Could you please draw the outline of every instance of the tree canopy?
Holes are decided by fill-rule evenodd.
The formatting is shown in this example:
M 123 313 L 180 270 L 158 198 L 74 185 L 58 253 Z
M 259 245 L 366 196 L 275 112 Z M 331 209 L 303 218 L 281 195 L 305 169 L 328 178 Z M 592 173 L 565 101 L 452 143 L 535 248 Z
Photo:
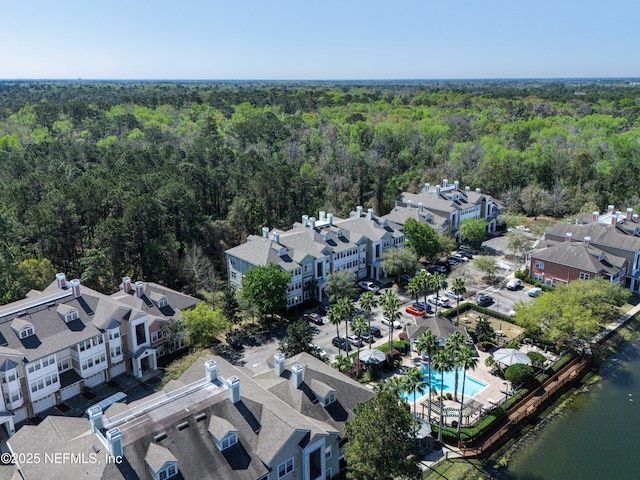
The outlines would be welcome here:
M 404 225 L 404 232 L 408 240 L 410 247 L 419 259 L 423 258 L 429 261 L 435 259 L 440 252 L 441 249 L 438 234 L 431 226 L 425 223 L 420 223 L 412 218 L 408 218 Z
M 460 224 L 459 231 L 460 229 L 460 235 L 462 239 L 473 244 L 480 244 L 485 239 L 486 235 L 487 221 L 483 218 L 465 218 Z
M 243 294 L 246 300 L 257 306 L 262 315 L 276 313 L 287 304 L 287 288 L 291 278 L 290 274 L 280 269 L 275 263 L 271 262 L 266 267 L 262 266 L 257 266 L 247 271 L 243 280 L 242 286 Z
M 417 421 L 413 418 L 405 401 L 389 389 L 380 389 L 375 397 L 370 401 L 356 405 L 354 418 L 345 424 L 346 436 L 349 440 L 344 447 L 344 454 L 348 467 L 347 478 L 354 480 L 375 480 L 416 479 L 420 478 L 420 470 L 418 466 L 418 443 L 415 439 Z
M 186 334 L 186 340 L 188 344 L 197 348 L 206 348 L 211 346 L 215 343 L 218 336 L 229 328 L 230 324 L 224 317 L 220 311 L 214 310 L 205 302 L 200 302 L 192 309 L 186 310 L 182 312 L 182 322 L 184 330 Z
M 286 357 L 290 357 L 305 352 L 312 354 L 316 354 L 316 349 L 311 346 L 312 338 L 312 330 L 310 324 L 304 319 L 299 319 L 288 326 L 286 335 L 283 339 L 279 341 L 279 345 L 278 350 L 286 355 Z

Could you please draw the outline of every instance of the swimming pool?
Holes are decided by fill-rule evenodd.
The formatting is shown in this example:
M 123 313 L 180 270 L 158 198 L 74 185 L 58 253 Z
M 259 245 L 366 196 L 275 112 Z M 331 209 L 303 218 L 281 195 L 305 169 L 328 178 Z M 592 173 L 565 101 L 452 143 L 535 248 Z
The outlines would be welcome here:
M 465 397 L 473 397 L 488 385 L 472 377 L 467 374 L 465 382 Z M 443 389 L 443 392 L 449 392 L 453 394 L 454 390 L 455 374 L 454 370 L 452 370 L 444 373 L 442 385 Z M 440 372 L 432 369 L 431 374 L 431 385 L 436 389 L 438 396 L 440 392 L 441 376 Z M 458 381 L 458 394 L 461 394 L 462 388 L 463 371 L 459 368 L 458 372 L 459 376 Z M 410 392 L 401 392 L 401 396 L 406 400 L 413 402 L 414 400 L 414 393 Z M 423 365 L 423 372 L 426 378 L 428 370 L 428 365 Z M 416 393 L 418 399 L 419 398 L 428 394 L 428 390 L 425 387 L 425 394 Z

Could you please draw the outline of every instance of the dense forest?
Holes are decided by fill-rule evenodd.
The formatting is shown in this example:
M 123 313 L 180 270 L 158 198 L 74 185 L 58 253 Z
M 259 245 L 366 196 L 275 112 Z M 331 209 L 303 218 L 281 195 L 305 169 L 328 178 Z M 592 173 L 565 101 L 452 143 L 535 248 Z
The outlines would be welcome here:
M 32 82 L 0 82 L 0 301 L 5 302 L 20 298 L 31 288 L 42 288 L 42 275 L 52 281 L 52 272 L 61 271 L 107 293 L 115 289 L 123 275 L 193 291 L 224 275 L 223 252 L 263 226 L 287 228 L 302 215 L 324 210 L 343 216 L 357 205 L 372 206 L 379 215 L 389 212 L 397 193 L 448 178 L 501 198 L 510 211 L 559 217 L 580 211 L 602 210 L 609 204 L 640 211 L 640 86 L 619 82 L 492 82 L 272 83 Z

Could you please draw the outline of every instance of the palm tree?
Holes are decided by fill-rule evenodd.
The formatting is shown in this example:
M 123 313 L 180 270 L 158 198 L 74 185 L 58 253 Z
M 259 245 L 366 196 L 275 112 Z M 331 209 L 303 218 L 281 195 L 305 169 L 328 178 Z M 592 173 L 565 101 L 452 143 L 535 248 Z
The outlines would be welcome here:
M 424 293 L 424 301 L 426 304 L 427 300 L 428 291 L 430 287 L 429 280 L 431 276 L 426 270 L 422 270 L 418 272 L 414 278 L 420 286 Z
M 442 432 L 444 420 L 443 417 L 443 407 L 444 405 L 442 399 L 443 395 L 443 391 L 444 375 L 445 371 L 450 371 L 453 366 L 452 360 L 449 354 L 445 350 L 440 350 L 435 354 L 433 361 L 433 365 L 435 369 L 441 373 L 440 392 L 440 413 L 439 426 L 438 441 L 442 444 Z
M 371 330 L 371 312 L 380 305 L 377 297 L 375 296 L 375 292 L 369 291 L 365 291 L 360 297 L 360 307 L 367 312 L 367 317 L 369 329 L 369 333 Z M 371 335 L 369 335 L 369 348 L 371 348 L 372 340 Z
M 350 298 L 346 297 L 342 297 L 337 301 L 336 305 L 337 305 L 342 318 L 345 323 L 345 342 L 348 335 L 349 324 L 349 320 L 353 315 L 355 311 L 355 307 Z
M 428 282 L 430 288 L 436 292 L 435 316 L 437 316 L 437 311 L 439 295 L 439 291 L 447 288 L 447 282 L 446 278 L 443 274 L 439 273 L 435 273 L 431 275 L 430 274 Z
M 452 285 L 452 290 L 456 296 L 456 306 L 457 310 L 456 321 L 456 325 L 460 324 L 459 323 L 459 310 L 460 296 L 466 292 L 466 286 L 464 280 L 461 278 L 455 278 Z
M 400 300 L 395 291 L 388 289 L 382 295 L 380 302 L 383 308 L 383 313 L 389 320 L 389 344 L 392 348 L 393 342 L 393 336 L 394 322 L 399 320 L 402 315 L 400 311 Z
M 412 297 L 416 299 L 416 304 L 419 300 L 419 295 L 422 291 L 422 287 L 419 282 L 419 280 L 416 276 L 409 281 L 409 282 L 406 288 L 406 292 Z
M 431 386 L 431 362 L 433 353 L 439 348 L 439 338 L 429 330 L 427 330 L 419 336 L 415 345 L 418 352 L 425 353 L 427 356 L 427 362 L 428 368 L 427 379 L 429 386 Z M 431 420 L 431 399 L 432 389 L 429 387 L 428 419 L 429 423 Z
M 327 316 L 331 324 L 336 326 L 336 334 L 337 338 L 340 338 L 339 331 L 339 327 L 342 321 L 342 313 L 339 304 L 333 304 L 329 309 Z M 338 356 L 340 356 L 341 348 L 341 341 L 338 344 Z M 345 340 L 346 343 L 346 337 Z
M 352 320 L 351 327 L 352 332 L 360 337 L 366 332 L 371 330 L 368 330 L 368 326 L 363 316 L 359 315 Z M 357 352 L 358 362 L 358 376 L 360 372 L 360 363 L 359 356 L 361 343 L 358 342 Z
M 451 358 L 455 360 L 461 347 L 465 345 L 465 338 L 462 334 L 458 332 L 453 332 L 447 339 L 445 343 L 445 351 L 447 351 L 451 357 Z M 458 402 L 457 401 L 458 373 L 458 371 L 456 368 L 454 371 L 454 401 Z
M 475 357 L 473 351 L 467 345 L 463 345 L 459 350 L 455 360 L 456 367 L 457 367 L 463 370 L 463 376 L 461 397 L 461 401 L 457 431 L 457 439 L 459 442 L 460 437 L 462 418 L 464 403 L 464 392 L 466 377 L 466 372 L 468 369 L 475 370 L 478 363 L 478 358 Z
M 400 393 L 407 389 L 406 382 L 406 378 L 401 376 L 393 376 L 382 382 L 380 382 L 374 386 L 373 390 L 376 394 L 383 390 L 387 390 L 392 392 L 395 396 L 400 397 Z
M 426 378 L 421 368 L 413 367 L 409 368 L 405 377 L 406 387 L 406 391 L 413 393 L 413 409 L 415 415 L 416 413 L 416 400 L 417 394 L 424 395 L 424 394 L 429 386 L 426 380 Z

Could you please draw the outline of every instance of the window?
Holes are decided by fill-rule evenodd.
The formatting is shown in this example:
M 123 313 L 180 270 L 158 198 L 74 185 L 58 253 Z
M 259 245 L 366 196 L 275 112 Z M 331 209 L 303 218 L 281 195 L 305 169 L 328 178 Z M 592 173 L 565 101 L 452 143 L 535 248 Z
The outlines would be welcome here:
M 58 363 L 58 371 L 61 372 L 69 369 L 70 367 L 70 360 L 71 359 L 67 358 L 62 360 Z
M 330 459 L 332 455 L 332 450 L 331 446 L 327 446 L 326 448 L 325 446 L 325 457 L 326 459 Z
M 279 479 L 292 472 L 294 467 L 294 461 L 293 457 L 292 457 L 287 460 L 278 466 L 278 479 Z
M 327 467 L 325 477 L 326 480 L 330 480 L 332 477 L 332 469 Z
M 543 270 L 544 270 L 544 262 L 540 261 L 535 261 L 535 265 L 536 269 Z
M 27 327 L 20 331 L 20 338 L 23 339 L 28 337 L 32 335 L 34 335 L 35 331 L 34 331 L 33 327 Z
M 119 329 L 113 329 L 115 330 L 110 330 L 108 336 L 109 334 L 109 340 L 112 340 L 120 337 L 120 333 Z
M 552 279 L 547 279 L 545 282 L 546 285 L 549 286 L 553 286 L 554 284 L 554 280 Z
M 237 443 L 238 439 L 237 435 L 236 433 L 232 433 L 223 438 L 223 439 L 220 446 L 220 450 L 224 450 Z
M 78 312 L 74 310 L 74 311 L 71 312 L 66 314 L 65 317 L 65 322 L 69 323 L 68 322 L 78 319 Z
M 586 280 L 590 279 L 590 273 L 580 272 L 579 277 L 581 279 Z
M 165 480 L 177 474 L 177 468 L 175 464 L 170 464 L 164 469 L 158 472 L 158 478 L 161 480 Z
M 39 379 L 31 383 L 30 386 L 31 392 L 34 393 L 45 388 L 45 386 L 49 386 L 58 382 L 59 381 L 57 373 L 55 374 L 49 375 L 41 379 Z
M 6 403 L 12 403 L 17 401 L 21 399 L 22 398 L 20 389 L 19 390 L 9 393 L 5 393 L 4 398 Z
M 168 300 L 165 298 L 163 298 L 158 301 L 158 308 L 162 308 L 167 306 L 168 304 Z
M 331 404 L 331 403 L 335 402 L 336 398 L 336 394 L 335 392 L 331 392 L 325 397 L 325 401 L 324 404 L 327 405 Z
M 113 347 L 110 349 L 111 355 L 112 358 L 120 356 L 122 353 L 122 351 L 120 346 L 115 346 L 117 347 Z
M 535 273 L 534 276 L 534 280 L 541 281 L 543 281 L 544 277 L 543 274 Z
M 158 330 L 160 331 L 153 332 L 151 337 L 153 342 L 155 342 L 161 339 L 165 336 L 163 330 Z
M 146 333 L 145 324 L 141 323 L 135 326 L 136 342 L 137 345 L 140 345 L 146 342 Z
M 17 376 L 15 369 L 13 369 L 3 373 L 2 372 L 1 377 L 2 383 L 8 383 L 15 380 Z

